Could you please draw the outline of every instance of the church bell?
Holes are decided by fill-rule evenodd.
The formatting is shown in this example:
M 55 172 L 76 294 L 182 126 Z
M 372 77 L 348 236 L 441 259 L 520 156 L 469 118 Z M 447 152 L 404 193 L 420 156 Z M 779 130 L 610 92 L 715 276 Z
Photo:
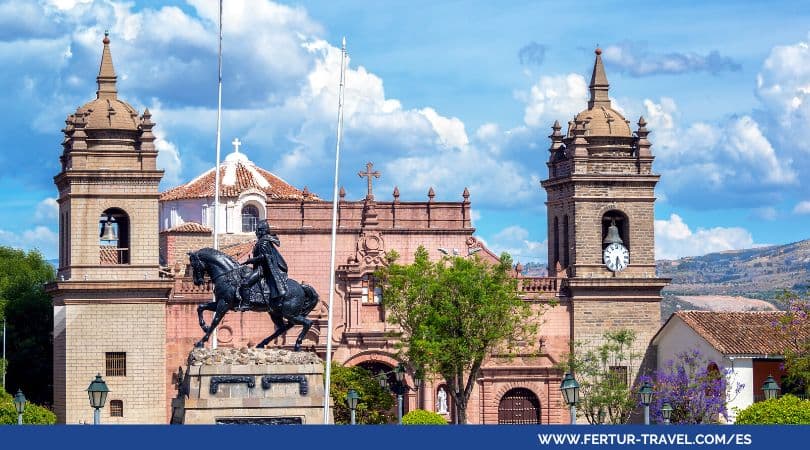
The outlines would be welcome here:
M 102 232 L 100 239 L 103 241 L 117 241 L 117 236 L 112 224 L 111 218 L 108 216 L 107 220 L 104 222 Z
M 623 242 L 619 234 L 619 230 L 615 224 L 615 220 L 612 220 L 610 226 L 609 226 L 607 235 L 603 241 L 603 244 L 623 243 Z

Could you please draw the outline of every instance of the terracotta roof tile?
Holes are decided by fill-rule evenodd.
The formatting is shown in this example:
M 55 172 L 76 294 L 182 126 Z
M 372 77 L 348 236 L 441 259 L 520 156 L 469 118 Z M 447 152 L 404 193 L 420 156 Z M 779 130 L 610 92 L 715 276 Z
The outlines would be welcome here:
M 222 252 L 230 256 L 236 260 L 241 263 L 250 258 L 253 248 L 256 243 L 256 239 L 240 243 L 221 248 Z
M 208 227 L 198 223 L 194 222 L 186 222 L 170 229 L 163 231 L 165 232 L 188 233 L 211 233 L 212 229 Z
M 720 352 L 726 355 L 737 354 L 780 355 L 787 344 L 774 331 L 774 323 L 785 313 L 780 311 L 734 312 L 690 311 L 677 311 L 676 315 Z M 805 330 L 807 337 L 810 337 L 810 330 Z
M 220 167 L 220 197 L 237 197 L 246 190 L 255 189 L 264 192 L 269 200 L 303 200 L 322 201 L 316 194 L 305 195 L 302 191 L 297 189 L 272 173 L 256 166 L 242 154 L 232 153 Z M 214 198 L 215 178 L 214 168 L 212 168 L 195 179 L 183 185 L 172 188 L 161 194 L 161 201 L 198 198 Z

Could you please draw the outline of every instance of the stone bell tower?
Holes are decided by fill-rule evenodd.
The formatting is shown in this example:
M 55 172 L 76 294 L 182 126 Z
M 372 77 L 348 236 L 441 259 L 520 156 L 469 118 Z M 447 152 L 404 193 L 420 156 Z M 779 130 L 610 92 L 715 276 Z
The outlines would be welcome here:
M 54 408 L 60 423 L 77 423 L 93 419 L 85 390 L 96 373 L 102 374 L 110 389 L 108 404 L 102 412 L 105 423 L 165 423 L 165 387 L 163 370 L 165 331 L 165 304 L 172 283 L 160 278 L 158 260 L 158 185 L 164 172 L 157 169 L 152 120 L 148 109 L 141 115 L 118 95 L 109 37 L 105 34 L 97 84 L 96 98 L 80 107 L 66 119 L 60 173 L 54 178 L 59 194 L 59 262 L 57 281 L 47 286 L 54 302 Z
M 660 177 L 652 172 L 653 158 L 645 120 L 641 116 L 636 132 L 631 131 L 630 122 L 613 108 L 608 94 L 609 85 L 601 57 L 601 50 L 597 49 L 589 88 L 590 94 L 587 109 L 577 114 L 564 132 L 558 121 L 552 126 L 548 179 L 541 183 L 547 194 L 549 273 L 566 278 L 563 283 L 563 293 L 571 302 L 572 338 L 588 345 L 599 345 L 605 331 L 624 328 L 636 331 L 636 352 L 644 355 L 649 342 L 660 325 L 660 291 L 670 280 L 656 277 L 654 254 L 654 189 Z

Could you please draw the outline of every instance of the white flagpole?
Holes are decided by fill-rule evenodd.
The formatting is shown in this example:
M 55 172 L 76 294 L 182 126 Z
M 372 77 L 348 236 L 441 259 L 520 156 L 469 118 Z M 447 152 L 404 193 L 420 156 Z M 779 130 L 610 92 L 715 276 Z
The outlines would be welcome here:
M 342 41 L 341 60 L 341 68 L 339 92 L 339 102 L 336 146 L 335 169 L 333 198 L 331 249 L 329 295 L 328 307 L 327 336 L 325 379 L 325 391 L 323 411 L 324 411 L 323 424 L 329 424 L 329 416 L 331 373 L 332 347 L 332 335 L 333 305 L 335 285 L 336 234 L 337 225 L 338 191 L 338 183 L 340 152 L 340 146 L 342 137 L 343 115 L 343 106 L 346 62 L 346 40 L 344 36 Z
M 219 32 L 218 41 L 219 45 L 218 50 L 218 97 L 217 112 L 216 135 L 216 156 L 215 179 L 214 212 L 213 241 L 213 249 L 218 249 L 219 219 L 219 202 L 220 180 L 221 138 L 221 120 L 222 98 L 222 16 L 223 12 L 222 0 L 219 0 Z M 216 349 L 218 345 L 217 330 L 214 329 L 212 335 L 212 348 Z

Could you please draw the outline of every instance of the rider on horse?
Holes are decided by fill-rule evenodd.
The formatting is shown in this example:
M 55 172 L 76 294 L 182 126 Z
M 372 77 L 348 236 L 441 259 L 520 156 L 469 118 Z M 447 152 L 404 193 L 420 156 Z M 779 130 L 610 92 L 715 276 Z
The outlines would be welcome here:
M 250 288 L 264 277 L 270 291 L 270 302 L 282 298 L 287 292 L 287 276 L 288 266 L 276 247 L 281 245 L 278 236 L 269 232 L 270 227 L 266 219 L 258 224 L 255 232 L 258 239 L 253 250 L 253 257 L 245 262 L 245 264 L 254 264 L 254 271 L 242 282 L 237 295 L 240 304 L 250 301 Z

